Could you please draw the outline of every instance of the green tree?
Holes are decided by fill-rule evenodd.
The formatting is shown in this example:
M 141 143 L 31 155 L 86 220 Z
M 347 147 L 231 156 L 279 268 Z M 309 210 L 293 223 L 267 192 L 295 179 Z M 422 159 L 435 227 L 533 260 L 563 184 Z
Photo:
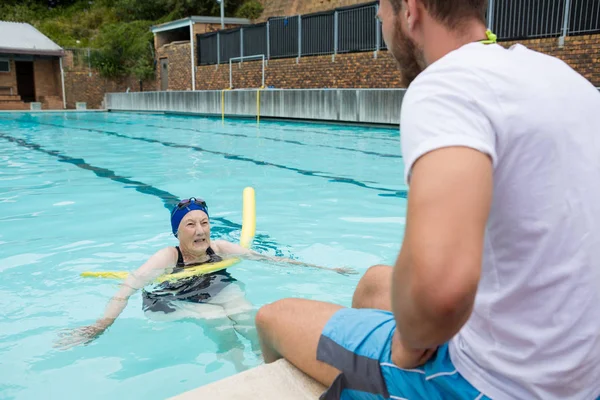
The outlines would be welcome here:
M 152 54 L 152 44 L 153 36 L 149 29 L 152 23 L 148 21 L 136 21 L 127 23 L 119 23 L 104 25 L 93 43 L 97 50 L 92 53 L 91 60 L 92 66 L 98 70 L 102 76 L 115 78 L 132 75 L 139 79 L 148 79 L 154 76 L 154 62 Z
M 236 12 L 236 16 L 240 18 L 246 18 L 251 20 L 255 20 L 262 14 L 263 10 L 263 6 L 259 1 L 255 0 L 248 0 L 239 7 Z

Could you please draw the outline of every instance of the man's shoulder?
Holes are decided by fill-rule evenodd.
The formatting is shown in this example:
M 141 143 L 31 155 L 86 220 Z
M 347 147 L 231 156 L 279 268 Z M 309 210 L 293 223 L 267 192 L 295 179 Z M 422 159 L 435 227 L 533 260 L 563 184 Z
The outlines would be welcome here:
M 563 61 L 553 56 L 536 51 L 519 44 L 506 48 L 500 45 L 487 45 L 470 43 L 446 55 L 429 66 L 410 85 L 403 100 L 403 105 L 410 109 L 413 104 L 428 98 L 442 105 L 449 101 L 475 104 L 486 110 L 490 104 L 497 108 L 499 99 L 508 101 L 523 100 L 523 93 L 532 94 L 526 97 L 538 102 L 541 95 L 545 93 L 551 98 L 555 98 L 556 87 L 563 86 L 581 87 L 583 78 Z M 547 84 L 551 81 L 552 85 Z
M 486 80 L 489 78 L 487 62 L 482 60 L 474 55 L 472 50 L 468 51 L 460 49 L 438 60 L 423 70 L 409 86 L 403 99 L 404 116 L 409 117 L 422 105 L 427 105 L 428 110 L 432 107 L 444 107 L 449 102 L 454 104 L 487 101 L 490 94 L 490 87 Z

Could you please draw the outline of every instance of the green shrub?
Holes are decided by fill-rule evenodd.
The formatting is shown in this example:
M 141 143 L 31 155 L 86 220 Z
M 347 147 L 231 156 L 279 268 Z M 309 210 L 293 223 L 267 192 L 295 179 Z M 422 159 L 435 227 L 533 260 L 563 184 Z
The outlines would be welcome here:
M 263 10 L 263 6 L 259 1 L 255 0 L 248 0 L 240 6 L 235 15 L 240 18 L 246 18 L 251 20 L 255 20 L 262 14 Z
M 98 70 L 102 76 L 115 78 L 132 75 L 139 79 L 148 79 L 154 75 L 154 62 L 152 52 L 152 44 L 153 36 L 149 29 L 151 21 L 136 21 L 127 23 L 119 23 L 104 25 L 91 45 L 98 50 L 93 52 L 91 59 L 92 66 Z

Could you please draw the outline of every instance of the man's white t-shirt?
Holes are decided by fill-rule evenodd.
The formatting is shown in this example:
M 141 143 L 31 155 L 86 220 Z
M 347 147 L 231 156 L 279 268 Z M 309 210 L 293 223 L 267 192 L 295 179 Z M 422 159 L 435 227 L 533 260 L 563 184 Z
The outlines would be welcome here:
M 400 129 L 407 184 L 413 163 L 427 152 L 447 146 L 466 146 L 488 154 L 494 165 L 493 203 L 487 224 L 481 278 L 473 312 L 468 322 L 450 342 L 450 354 L 457 371 L 476 388 L 493 399 L 596 399 L 600 394 L 600 92 L 562 61 L 517 45 L 507 49 L 500 46 L 471 43 L 452 52 L 431 65 L 412 83 L 403 100 Z

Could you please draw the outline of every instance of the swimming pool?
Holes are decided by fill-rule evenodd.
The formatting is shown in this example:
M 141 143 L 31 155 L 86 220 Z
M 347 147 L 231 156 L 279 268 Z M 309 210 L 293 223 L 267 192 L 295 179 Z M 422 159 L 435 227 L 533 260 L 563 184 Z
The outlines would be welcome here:
M 207 200 L 212 220 L 212 238 L 239 239 L 243 188 L 250 185 L 256 189 L 257 233 L 253 249 L 330 267 L 348 266 L 362 272 L 375 263 L 393 263 L 403 237 L 406 196 L 398 131 L 394 129 L 266 121 L 228 120 L 169 115 L 122 113 L 0 113 L 0 376 L 0 398 L 163 399 L 236 373 L 235 367 L 204 334 L 202 321 L 161 322 L 148 319 L 141 309 L 141 293 L 135 294 L 115 324 L 92 344 L 61 352 L 53 347 L 60 330 L 94 323 L 117 288 L 117 281 L 79 277 L 81 271 L 134 270 L 159 248 L 178 244 L 170 232 L 168 208 L 176 198 L 195 196 Z M 301 297 L 348 305 L 360 275 L 344 276 L 330 271 L 245 261 L 228 270 L 246 286 L 247 298 L 257 307 L 284 297 Z M 249 356 L 249 367 L 259 364 Z

